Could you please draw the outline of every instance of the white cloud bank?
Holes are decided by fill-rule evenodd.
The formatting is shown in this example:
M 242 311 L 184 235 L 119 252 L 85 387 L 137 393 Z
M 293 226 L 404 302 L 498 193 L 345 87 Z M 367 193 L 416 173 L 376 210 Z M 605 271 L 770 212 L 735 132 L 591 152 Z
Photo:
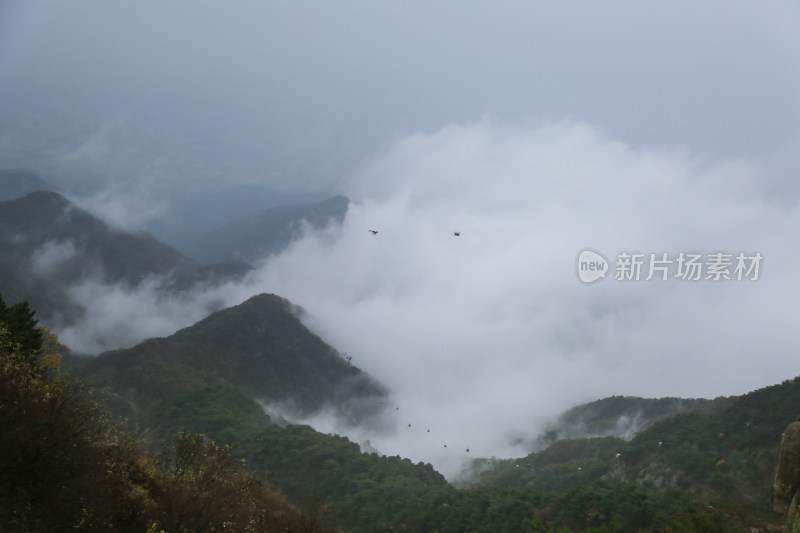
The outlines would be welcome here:
M 534 437 L 547 419 L 576 404 L 610 395 L 707 397 L 741 393 L 799 375 L 796 305 L 800 211 L 789 181 L 778 185 L 759 161 L 712 161 L 680 149 L 633 149 L 580 122 L 514 125 L 488 119 L 404 138 L 354 172 L 344 191 L 353 201 L 342 226 L 307 235 L 284 253 L 269 260 L 243 284 L 227 286 L 205 299 L 235 304 L 258 292 L 275 292 L 306 308 L 308 325 L 329 343 L 353 357 L 353 362 L 389 386 L 399 410 L 393 411 L 397 432 L 382 435 L 350 430 L 353 439 L 367 439 L 381 452 L 433 462 L 444 474 L 455 475 L 467 457 L 521 455 L 529 451 L 520 442 Z M 764 257 L 759 281 L 683 282 L 678 280 L 623 283 L 610 278 L 588 287 L 577 281 L 575 259 L 584 247 L 596 248 L 612 260 L 618 252 L 760 252 Z M 142 310 L 150 321 L 162 311 L 174 316 L 172 307 L 153 304 Z M 134 329 L 137 319 L 128 316 L 125 323 Z M 109 305 L 102 314 L 114 314 L 115 305 Z
M 353 362 L 389 384 L 399 405 L 398 434 L 370 440 L 382 452 L 429 460 L 452 475 L 469 447 L 471 455 L 523 454 L 528 450 L 510 447 L 515 438 L 532 438 L 545 419 L 581 402 L 613 394 L 704 397 L 743 393 L 799 374 L 795 304 L 799 286 L 793 269 L 800 259 L 795 243 L 800 214 L 795 203 L 778 202 L 764 195 L 769 178 L 754 161 L 707 161 L 682 150 L 633 150 L 582 123 L 570 122 L 524 127 L 486 121 L 406 138 L 364 166 L 353 177 L 346 192 L 355 200 L 341 229 L 307 237 L 260 271 L 260 286 L 290 298 L 309 311 L 311 327 L 329 342 L 353 356 Z M 610 278 L 590 287 L 577 282 L 575 255 L 589 245 L 613 258 L 619 251 L 664 252 L 761 252 L 765 259 L 758 282 L 619 282 Z

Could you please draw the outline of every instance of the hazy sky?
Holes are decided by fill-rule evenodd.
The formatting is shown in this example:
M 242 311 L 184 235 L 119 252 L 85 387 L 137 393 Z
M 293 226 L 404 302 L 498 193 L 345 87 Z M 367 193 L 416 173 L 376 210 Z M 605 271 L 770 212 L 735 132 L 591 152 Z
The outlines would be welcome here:
M 800 8 L 796 2 L 634 2 L 283 2 L 122 1 L 26 2 L 0 3 L 0 167 L 26 166 L 50 176 L 66 175 L 100 203 L 152 217 L 171 216 L 169 195 L 186 188 L 214 190 L 245 182 L 304 189 L 334 187 L 354 200 L 342 226 L 307 236 L 282 255 L 263 264 L 246 283 L 166 301 L 155 295 L 153 281 L 132 292 L 91 282 L 74 289 L 75 298 L 91 307 L 84 327 L 62 331 L 62 340 L 78 349 L 97 349 L 99 340 L 126 345 L 150 335 L 165 335 L 202 317 L 202 311 L 220 302 L 235 304 L 257 292 L 275 292 L 306 308 L 308 326 L 390 387 L 400 408 L 393 435 L 365 435 L 383 452 L 431 461 L 450 475 L 458 471 L 468 446 L 474 455 L 526 454 L 512 440 L 533 438 L 550 417 L 578 403 L 612 395 L 708 397 L 741 393 L 799 375 L 797 312 L 800 211 Z M 589 246 L 613 260 L 618 252 L 666 253 L 760 252 L 764 257 L 759 281 L 604 281 L 585 287 L 576 277 L 576 254 Z M 37 255 L 51 269 L 60 245 Z
M 0 6 L 0 166 L 29 166 L 55 179 L 68 175 L 74 187 L 96 179 L 120 193 L 155 189 L 162 195 L 184 187 L 213 188 L 253 180 L 285 188 L 316 189 L 338 183 L 362 160 L 398 138 L 419 131 L 434 132 L 447 125 L 473 121 L 487 115 L 503 121 L 583 120 L 634 146 L 686 146 L 698 152 L 724 156 L 762 155 L 797 137 L 800 123 L 800 7 L 793 1 L 632 1 L 498 2 L 248 1 L 156 0 L 77 1 L 5 0 Z

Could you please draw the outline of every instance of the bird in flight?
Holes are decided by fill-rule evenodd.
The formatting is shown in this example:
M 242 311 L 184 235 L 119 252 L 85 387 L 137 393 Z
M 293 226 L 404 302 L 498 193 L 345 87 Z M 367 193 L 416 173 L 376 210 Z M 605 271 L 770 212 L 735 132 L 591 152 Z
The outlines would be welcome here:
M 457 231 L 452 234 L 455 236 L 459 236 L 461 235 L 460 232 Z
M 378 231 L 376 230 L 368 230 L 373 236 L 378 234 Z

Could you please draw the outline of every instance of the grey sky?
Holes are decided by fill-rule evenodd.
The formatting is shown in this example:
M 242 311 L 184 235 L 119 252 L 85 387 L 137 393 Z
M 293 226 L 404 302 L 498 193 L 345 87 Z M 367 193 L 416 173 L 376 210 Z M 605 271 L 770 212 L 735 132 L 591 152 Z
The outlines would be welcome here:
M 284 188 L 318 188 L 338 183 L 362 158 L 370 156 L 394 139 L 421 130 L 431 132 L 449 124 L 473 121 L 484 115 L 515 122 L 570 118 L 586 121 L 633 145 L 685 146 L 716 155 L 761 155 L 797 135 L 800 122 L 800 10 L 795 2 L 647 2 L 398 2 L 115 1 L 82 0 L 73 2 L 7 0 L 0 9 L 0 155 L 5 165 L 29 166 L 41 171 L 148 185 L 171 191 L 186 185 L 210 188 L 255 179 Z

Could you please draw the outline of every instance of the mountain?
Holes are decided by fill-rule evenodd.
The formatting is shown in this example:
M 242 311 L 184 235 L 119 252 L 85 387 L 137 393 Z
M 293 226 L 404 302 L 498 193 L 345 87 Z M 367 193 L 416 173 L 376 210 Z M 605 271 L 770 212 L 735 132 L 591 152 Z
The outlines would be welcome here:
M 476 482 L 455 488 L 429 465 L 361 450 L 346 438 L 316 432 L 311 427 L 275 423 L 256 400 L 293 403 L 298 412 L 310 412 L 329 406 L 351 415 L 353 423 L 376 412 L 383 390 L 302 326 L 297 315 L 303 312 L 279 296 L 261 294 L 162 339 L 151 339 L 131 349 L 108 352 L 86 362 L 79 370 L 113 411 L 124 416 L 152 443 L 168 440 L 180 431 L 203 433 L 207 438 L 232 445 L 250 468 L 300 508 L 307 502 L 315 516 L 326 516 L 338 531 L 773 531 L 782 520 L 771 514 L 770 493 L 782 429 L 794 419 L 800 400 L 800 378 L 740 396 L 707 400 L 651 399 L 612 397 L 571 409 L 560 418 L 562 434 L 576 424 L 591 433 L 617 427 L 620 417 L 640 416 L 648 426 L 626 440 L 615 436 L 557 439 L 545 448 L 515 460 L 475 459 L 474 471 L 483 473 Z
M 612 436 L 629 439 L 665 416 L 688 410 L 697 409 L 708 405 L 710 401 L 705 399 L 660 398 L 654 399 L 635 397 L 612 396 L 575 407 L 563 413 L 539 439 L 538 447 L 545 447 L 559 440 L 568 439 Z
M 197 270 L 198 265 L 171 247 L 158 241 L 148 234 L 135 234 L 113 228 L 57 193 L 45 191 L 39 191 L 17 199 L 0 203 L 0 228 L 4 229 L 0 237 L 4 256 L 21 262 L 34 258 L 34 269 L 48 270 L 48 275 L 69 283 L 85 277 L 100 275 L 108 282 L 134 284 L 147 275 Z
M 348 198 L 337 196 L 319 203 L 274 207 L 257 216 L 231 222 L 220 228 L 200 234 L 177 244 L 178 248 L 202 263 L 212 263 L 234 258 L 246 260 L 256 260 L 280 251 L 301 234 L 304 222 L 313 228 L 323 228 L 332 221 L 342 222 L 349 204 Z
M 600 482 L 608 482 L 632 484 L 667 494 L 671 491 L 679 491 L 695 498 L 712 502 L 730 516 L 749 517 L 766 521 L 774 519 L 771 510 L 771 492 L 782 432 L 796 418 L 800 401 L 800 377 L 742 395 L 698 402 L 679 412 L 667 413 L 652 418 L 648 426 L 628 440 L 616 437 L 575 438 L 555 441 L 549 447 L 521 458 L 499 461 L 496 468 L 482 475 L 480 485 L 494 488 L 544 491 L 565 491 Z M 675 398 L 649 401 L 651 407 L 674 404 Z M 598 408 L 595 402 L 568 413 L 585 412 Z M 608 406 L 620 402 L 620 396 L 600 401 Z
M 204 267 L 146 233 L 133 233 L 111 227 L 55 192 L 37 191 L 16 199 L 0 202 L 0 293 L 9 304 L 27 299 L 45 321 L 56 316 L 73 317 L 80 312 L 69 301 L 65 293 L 69 286 L 89 279 L 106 283 L 117 283 L 130 287 L 151 276 L 169 277 L 168 289 L 186 288 L 194 283 L 241 275 L 249 269 L 247 265 L 237 262 Z
M 24 196 L 32 192 L 53 189 L 50 185 L 44 181 L 35 174 L 29 171 L 21 169 L 0 169 L 0 201 L 10 200 Z
M 757 390 L 741 396 L 715 399 L 708 406 L 665 418 L 639 434 L 626 445 L 620 462 L 608 473 L 611 478 L 650 484 L 664 488 L 676 488 L 719 497 L 737 498 L 759 504 L 768 502 L 782 435 L 787 425 L 796 419 L 800 402 L 800 377 Z
M 178 396 L 187 397 L 210 386 L 235 389 L 250 398 L 265 402 L 278 402 L 300 414 L 308 414 L 323 408 L 333 408 L 354 421 L 377 412 L 386 393 L 380 385 L 356 367 L 352 366 L 335 350 L 305 328 L 297 316 L 303 311 L 276 295 L 261 294 L 233 307 L 213 313 L 205 319 L 168 337 L 148 340 L 130 349 L 107 352 L 88 362 L 81 370 L 93 383 L 122 398 L 138 411 L 153 411 L 148 420 L 160 426 L 165 403 L 172 405 Z
M 216 312 L 205 319 L 166 338 L 148 340 L 128 350 L 115 350 L 86 361 L 76 372 L 98 390 L 96 395 L 111 411 L 128 419 L 128 425 L 137 428 L 154 449 L 182 431 L 201 434 L 220 443 L 231 444 L 249 467 L 317 522 L 333 521 L 341 531 L 388 531 L 392 523 L 417 522 L 416 516 L 423 517 L 441 492 L 453 496 L 456 491 L 430 465 L 361 451 L 358 445 L 343 437 L 319 433 L 308 426 L 274 423 L 256 400 L 291 404 L 299 414 L 330 408 L 356 423 L 380 410 L 386 391 L 377 383 L 304 327 L 297 317 L 303 311 L 279 296 L 260 294 L 235 307 Z M 396 510 L 404 509 L 405 519 Z
M 202 435 L 181 433 L 158 453 L 147 453 L 138 439 L 109 418 L 87 388 L 61 369 L 55 337 L 37 330 L 26 303 L 9 309 L 0 302 L 0 519 L 0 531 L 115 531 L 254 531 L 265 532 L 302 531 L 326 531 L 313 516 L 305 516 L 254 474 L 233 454 L 230 447 L 216 444 Z

